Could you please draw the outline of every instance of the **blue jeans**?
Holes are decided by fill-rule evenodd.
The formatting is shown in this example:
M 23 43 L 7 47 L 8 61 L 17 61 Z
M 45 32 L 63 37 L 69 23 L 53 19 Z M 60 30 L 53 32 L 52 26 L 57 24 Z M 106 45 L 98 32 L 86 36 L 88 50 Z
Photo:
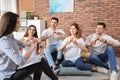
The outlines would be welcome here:
M 65 67 L 75 67 L 80 70 L 92 70 L 92 66 L 89 64 L 85 64 L 83 58 L 79 57 L 81 58 L 78 58 L 75 62 L 74 64 L 73 62 L 69 60 L 65 60 L 62 62 L 62 66 Z
M 97 55 L 93 53 L 92 52 L 90 56 L 87 60 L 87 61 L 98 66 L 99 66 L 109 69 L 109 65 L 105 62 L 109 61 L 110 63 L 110 70 L 117 70 L 116 65 L 116 58 L 114 50 L 112 46 L 107 46 L 107 47 L 104 53 L 102 54 Z
M 55 65 L 52 55 L 52 53 L 58 52 L 57 53 L 57 59 L 62 59 L 62 56 L 63 50 L 57 51 L 59 50 L 57 50 L 60 45 L 62 41 L 59 41 L 57 44 L 49 46 L 44 49 L 44 53 L 49 65 L 50 66 Z

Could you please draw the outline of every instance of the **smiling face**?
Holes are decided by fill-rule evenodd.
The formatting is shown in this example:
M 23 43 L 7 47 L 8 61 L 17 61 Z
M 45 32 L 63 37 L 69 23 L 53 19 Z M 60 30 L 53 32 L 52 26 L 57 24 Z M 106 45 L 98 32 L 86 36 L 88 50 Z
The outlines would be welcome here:
M 101 35 L 105 30 L 105 28 L 103 28 L 103 25 L 97 25 L 96 32 L 96 34 Z
M 33 36 L 35 34 L 36 30 L 35 28 L 31 26 L 28 30 L 28 36 Z
M 71 26 L 70 29 L 71 36 L 72 35 L 76 35 L 78 31 L 77 30 L 75 26 Z

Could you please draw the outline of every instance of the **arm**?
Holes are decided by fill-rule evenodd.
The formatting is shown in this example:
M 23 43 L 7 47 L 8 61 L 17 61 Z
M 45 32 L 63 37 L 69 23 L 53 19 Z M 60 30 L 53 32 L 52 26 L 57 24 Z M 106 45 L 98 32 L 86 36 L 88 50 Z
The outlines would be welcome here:
M 49 38 L 54 36 L 54 33 L 50 33 L 49 30 L 44 30 L 42 33 L 40 39 L 39 37 L 39 41 L 45 41 Z
M 99 38 L 100 41 L 109 45 L 114 46 L 120 46 L 120 42 L 112 37 L 108 35 L 106 35 L 104 36 Z
M 58 47 L 58 51 L 59 51 L 66 47 L 66 45 L 70 44 L 70 40 L 66 40 L 69 38 L 65 38 L 60 46 Z
M 5 40 L 1 43 L 3 44 L 6 45 L 1 48 L 4 53 L 13 61 L 18 65 L 21 65 L 25 63 L 26 61 L 27 60 L 28 60 L 33 51 L 35 47 L 35 44 L 32 44 L 30 48 L 25 56 L 21 56 L 19 53 L 18 45 L 14 43 L 16 42 L 15 41 L 11 41 L 8 39 L 9 40 Z
M 82 39 L 81 41 L 83 42 L 79 43 L 75 40 L 72 41 L 74 44 L 80 48 L 81 48 L 82 51 L 87 52 L 88 50 L 88 49 L 85 45 L 85 41 Z
M 120 42 L 118 40 L 112 39 L 114 40 L 108 39 L 110 40 L 105 39 L 104 43 L 107 43 L 108 45 L 115 46 L 120 46 Z
M 87 48 L 95 44 L 98 39 L 98 37 L 97 35 L 95 39 L 94 36 L 94 34 L 89 35 L 86 39 L 85 44 L 86 42 L 86 46 Z
M 41 41 L 43 41 L 47 40 L 50 36 L 44 37 L 46 36 L 42 36 L 38 39 Z
M 66 45 L 66 43 L 63 44 L 58 47 L 58 51 L 62 50 Z

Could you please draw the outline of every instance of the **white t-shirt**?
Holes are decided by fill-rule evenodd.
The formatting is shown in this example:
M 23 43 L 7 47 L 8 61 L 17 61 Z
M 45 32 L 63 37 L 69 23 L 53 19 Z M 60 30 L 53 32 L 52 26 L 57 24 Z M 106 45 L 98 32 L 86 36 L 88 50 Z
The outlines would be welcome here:
M 89 47 L 90 49 L 90 51 L 91 53 L 100 54 L 104 53 L 107 46 L 107 44 L 99 41 L 98 39 L 95 44 Z M 112 37 L 106 34 L 102 34 L 101 37 L 101 38 L 105 38 L 104 39 L 113 41 L 115 43 L 114 46 L 120 46 L 120 42 Z M 86 44 L 90 43 L 90 41 L 94 40 L 96 37 L 96 35 L 94 34 L 89 35 L 86 39 Z
M 66 46 L 66 52 L 65 57 L 66 55 L 65 60 L 69 60 L 73 62 L 75 62 L 80 56 L 81 58 L 81 48 L 80 48 L 71 42 L 70 44 Z M 79 44 L 83 46 L 84 44 L 85 46 L 85 43 L 83 39 L 84 38 L 80 38 L 76 40 Z M 70 37 L 69 37 L 65 38 L 65 40 L 61 43 L 63 44 L 68 43 L 66 42 L 70 40 Z
M 54 36 L 47 39 L 46 42 L 47 46 L 53 45 L 58 43 L 57 42 L 60 40 L 60 35 L 54 34 Z M 52 30 L 48 28 L 49 29 L 46 29 L 43 31 L 41 36 L 43 36 L 47 37 L 52 33 L 54 32 Z M 65 34 L 65 32 L 61 29 L 56 29 L 55 32 L 59 32 L 63 34 Z
M 25 55 L 27 51 L 28 51 L 30 47 L 29 46 L 25 46 L 25 48 L 23 48 L 23 55 Z M 33 57 L 37 55 L 36 52 L 36 48 L 35 48 L 31 55 L 31 57 Z M 29 39 L 26 37 L 24 37 L 24 41 L 27 41 Z
M 20 69 L 28 66 L 36 63 L 40 62 L 42 57 L 41 56 L 39 53 L 37 56 L 36 52 L 36 48 L 35 48 L 30 57 L 26 62 L 24 65 L 19 65 L 17 69 Z M 25 55 L 27 51 L 28 51 L 30 47 L 29 46 L 25 46 L 25 48 L 23 48 L 23 54 L 21 55 Z M 23 41 L 27 41 L 29 39 L 26 37 L 24 37 L 25 40 Z

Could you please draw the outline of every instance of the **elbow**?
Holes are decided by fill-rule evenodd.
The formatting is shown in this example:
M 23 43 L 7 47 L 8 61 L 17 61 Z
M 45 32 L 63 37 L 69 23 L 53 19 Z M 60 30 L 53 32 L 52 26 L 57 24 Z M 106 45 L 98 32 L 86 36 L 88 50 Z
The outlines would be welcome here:
M 22 65 L 25 64 L 26 60 L 26 58 L 22 58 L 17 60 L 14 62 L 18 65 Z
M 39 41 L 45 41 L 45 37 L 43 36 L 42 35 L 39 39 L 41 40 Z

